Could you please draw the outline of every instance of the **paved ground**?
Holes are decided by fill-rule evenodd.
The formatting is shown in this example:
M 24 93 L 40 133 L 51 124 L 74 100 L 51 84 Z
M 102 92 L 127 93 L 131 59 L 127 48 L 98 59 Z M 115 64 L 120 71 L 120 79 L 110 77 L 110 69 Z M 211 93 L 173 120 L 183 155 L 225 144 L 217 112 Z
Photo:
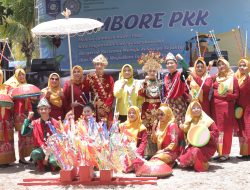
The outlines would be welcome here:
M 178 189 L 182 190 L 193 189 L 200 189 L 204 190 L 209 189 L 216 189 L 220 190 L 225 189 L 225 190 L 232 189 L 246 189 L 246 190 L 250 188 L 250 161 L 243 161 L 236 158 L 239 150 L 238 145 L 238 139 L 234 136 L 231 158 L 228 162 L 224 163 L 211 162 L 209 172 L 201 173 L 197 173 L 193 171 L 182 170 L 178 167 L 174 169 L 173 175 L 168 178 L 164 179 L 160 179 L 157 181 L 158 185 L 130 186 L 125 187 L 121 186 L 100 186 L 96 187 L 78 186 L 48 186 L 44 187 L 40 186 L 26 187 L 17 185 L 18 182 L 22 182 L 22 178 L 40 178 L 45 177 L 58 176 L 58 173 L 53 173 L 49 172 L 45 173 L 41 173 L 35 172 L 33 166 L 24 166 L 15 162 L 11 167 L 0 169 L 0 190 L 41 190 L 51 190 L 53 189 L 58 190 L 65 189 L 69 190 L 74 189 L 74 190 L 81 189 L 133 189 L 137 190 L 146 189 L 150 190 L 159 189 Z M 122 174 L 116 174 L 123 177 L 128 175 Z

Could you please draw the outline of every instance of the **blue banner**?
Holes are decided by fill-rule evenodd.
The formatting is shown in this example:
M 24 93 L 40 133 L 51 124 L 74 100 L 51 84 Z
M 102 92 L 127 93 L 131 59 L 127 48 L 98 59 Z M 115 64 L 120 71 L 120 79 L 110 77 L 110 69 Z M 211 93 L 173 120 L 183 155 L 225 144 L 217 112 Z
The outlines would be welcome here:
M 71 38 L 73 65 L 79 64 L 86 69 L 93 68 L 92 59 L 96 56 L 101 53 L 105 55 L 109 62 L 108 68 L 121 68 L 123 64 L 129 63 L 136 67 L 140 67 L 137 63 L 138 58 L 142 52 L 152 51 L 159 51 L 164 55 L 170 52 L 183 54 L 188 63 L 192 58 L 193 51 L 196 47 L 194 43 L 192 47 L 189 44 L 194 36 L 196 31 L 205 34 L 209 34 L 209 31 L 214 30 L 216 35 L 230 31 L 238 26 L 244 31 L 249 28 L 250 6 L 250 1 L 242 0 L 235 1 L 219 0 L 221 1 L 213 0 L 208 1 L 192 0 L 187 1 L 181 0 L 128 0 L 124 1 L 120 0 L 67 0 L 65 1 L 61 0 L 61 7 L 69 6 L 74 14 L 73 18 L 82 17 L 96 19 L 101 21 L 105 24 L 100 32 L 81 36 L 76 36 Z M 42 40 L 40 45 L 42 58 L 51 57 L 56 57 L 61 63 L 61 68 L 69 69 L 67 38 L 62 38 L 61 44 L 58 48 L 53 44 L 51 39 Z M 51 20 L 53 19 L 44 13 L 44 7 L 40 7 L 40 22 Z M 208 42 L 210 47 L 207 51 L 214 51 L 212 42 L 209 38 Z M 236 43 L 232 35 L 232 44 Z M 222 51 L 227 51 L 227 47 L 223 47 Z M 58 15 L 57 18 L 62 18 L 62 15 Z M 224 41 L 221 37 L 220 43 Z

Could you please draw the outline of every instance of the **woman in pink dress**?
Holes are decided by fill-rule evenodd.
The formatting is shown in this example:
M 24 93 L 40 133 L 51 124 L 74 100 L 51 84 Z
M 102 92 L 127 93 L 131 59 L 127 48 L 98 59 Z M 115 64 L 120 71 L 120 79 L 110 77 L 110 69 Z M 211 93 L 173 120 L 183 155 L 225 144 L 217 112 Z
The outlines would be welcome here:
M 120 131 L 120 133 L 127 135 L 128 139 L 136 142 L 136 148 L 137 146 L 136 153 L 141 157 L 143 157 L 144 153 L 147 143 L 147 129 L 143 124 L 140 116 L 140 112 L 139 108 L 135 106 L 132 106 L 128 108 L 128 112 L 127 121 L 119 125 Z M 136 168 L 135 164 L 140 165 L 144 164 L 143 163 L 138 157 L 130 162 L 127 159 L 126 163 L 126 167 L 124 171 L 126 173 L 136 170 Z
M 238 105 L 243 108 L 243 116 L 238 120 L 239 128 L 239 134 L 240 150 L 240 155 L 242 156 L 237 158 L 248 159 L 250 156 L 250 104 L 249 100 L 250 94 L 250 77 L 249 79 L 250 64 L 248 60 L 246 59 L 241 59 L 238 63 L 238 69 L 236 73 L 235 74 L 236 79 L 238 80 L 239 88 L 239 99 L 238 97 L 237 105 Z
M 0 110 L 0 167 L 4 167 L 9 165 L 11 163 L 15 162 L 16 158 L 15 159 L 14 140 L 14 135 L 13 118 L 12 120 L 13 114 L 11 108 L 12 107 L 2 107 L 1 105 Z M 2 84 L 3 82 L 3 73 L 1 69 L 0 72 L 0 94 L 8 95 L 11 88 L 6 85 Z
M 194 64 L 194 69 L 190 74 L 187 80 L 188 80 L 189 83 L 191 96 L 197 98 L 198 98 L 203 110 L 207 115 L 211 116 L 210 105 L 210 100 L 209 96 L 213 81 L 211 76 L 208 74 L 207 69 L 208 69 L 204 60 L 205 59 L 201 57 L 197 59 Z M 196 96 L 199 92 L 199 96 L 197 97 Z M 203 83 L 203 85 L 201 89 L 200 88 Z
M 213 97 L 211 101 L 211 109 L 212 117 L 215 122 L 217 126 L 219 131 L 218 147 L 218 156 L 214 158 L 221 162 L 223 162 L 229 159 L 230 152 L 231 150 L 233 131 L 238 131 L 238 127 L 237 122 L 235 118 L 234 111 L 236 101 L 239 95 L 239 87 L 237 79 L 234 77 L 234 73 L 231 69 L 228 61 L 222 57 L 217 60 L 218 74 L 213 77 Z
M 76 120 L 82 115 L 83 109 L 83 105 L 87 103 L 85 102 L 88 100 L 84 100 L 84 97 L 82 96 L 84 91 L 83 77 L 83 70 L 81 66 L 77 65 L 72 68 L 72 79 L 68 81 L 66 81 L 64 85 L 63 90 L 65 101 L 65 112 L 63 113 L 68 113 L 73 107 L 74 111 L 74 115 Z M 71 84 L 72 82 L 73 88 L 73 97 L 74 95 L 73 103 L 72 101 Z
M 185 146 L 184 137 L 182 132 L 178 127 L 176 123 L 174 115 L 170 107 L 166 106 L 162 106 L 158 108 L 157 114 L 159 122 L 156 128 L 156 130 L 154 126 L 152 133 L 152 141 L 156 143 L 157 143 L 157 150 L 158 150 L 155 155 L 150 159 L 152 160 L 160 160 L 164 162 L 170 166 L 174 165 L 175 161 L 180 154 L 182 150 Z
M 19 162 L 23 164 L 28 164 L 28 162 L 24 158 L 30 156 L 30 154 L 33 148 L 33 139 L 32 135 L 22 136 L 21 133 L 21 127 L 29 112 L 32 111 L 32 107 L 30 98 L 17 98 L 19 99 L 14 99 L 14 108 L 13 112 L 14 116 L 14 122 L 15 130 L 18 131 L 18 140 L 19 158 Z M 17 68 L 13 76 L 7 80 L 4 84 L 9 85 L 12 90 L 15 88 L 19 87 L 20 85 L 27 84 L 26 79 L 26 72 L 21 68 Z
M 194 127 L 206 127 L 209 129 L 210 133 L 210 139 L 208 143 L 204 146 L 200 147 L 196 147 L 189 144 L 187 148 L 184 151 L 179 158 L 180 166 L 181 167 L 185 168 L 186 167 L 193 167 L 195 171 L 199 172 L 203 172 L 208 170 L 209 165 L 208 164 L 208 160 L 213 156 L 216 151 L 217 147 L 218 131 L 217 127 L 213 120 L 203 111 L 202 112 L 202 107 L 200 103 L 196 100 L 191 102 L 187 110 L 184 124 L 180 126 L 182 130 L 186 133 L 188 133 L 188 131 Z

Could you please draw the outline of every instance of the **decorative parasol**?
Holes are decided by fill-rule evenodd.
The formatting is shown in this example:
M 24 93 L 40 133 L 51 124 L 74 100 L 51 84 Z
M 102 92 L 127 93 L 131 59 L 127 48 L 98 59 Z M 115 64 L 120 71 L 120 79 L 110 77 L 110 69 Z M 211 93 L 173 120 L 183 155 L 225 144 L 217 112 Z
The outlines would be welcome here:
M 41 93 L 40 89 L 34 85 L 30 84 L 24 84 L 14 89 L 11 94 L 14 99 L 21 98 L 26 98 L 35 96 L 39 96 Z
M 81 34 L 94 32 L 98 32 L 104 24 L 96 20 L 87 18 L 69 18 L 71 12 L 67 7 L 65 12 L 64 10 L 62 14 L 66 17 L 64 19 L 60 19 L 44 22 L 38 25 L 31 30 L 36 36 L 54 36 L 67 35 L 68 39 L 69 60 L 70 64 L 70 72 L 72 75 L 72 61 L 71 48 L 70 35 L 74 36 L 77 34 Z M 71 91 L 72 103 L 74 100 L 73 88 L 71 84 Z
M 0 107 L 13 107 L 13 102 L 10 96 L 6 94 L 0 94 Z

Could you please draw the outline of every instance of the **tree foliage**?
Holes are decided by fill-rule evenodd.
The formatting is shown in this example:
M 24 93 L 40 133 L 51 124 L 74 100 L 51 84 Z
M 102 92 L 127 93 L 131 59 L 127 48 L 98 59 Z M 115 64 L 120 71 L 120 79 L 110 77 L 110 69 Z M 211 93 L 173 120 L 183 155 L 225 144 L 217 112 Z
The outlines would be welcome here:
M 7 17 L 4 17 L 3 25 L 0 28 L 3 34 L 3 37 L 7 37 L 11 40 L 13 41 L 21 44 L 21 50 L 24 54 L 26 58 L 27 62 L 27 66 L 25 70 L 30 71 L 31 62 L 32 56 L 32 54 L 35 48 L 34 44 L 34 40 L 31 31 L 35 24 L 35 19 L 34 0 L 17 0 L 13 1 L 7 0 L 0 0 L 0 4 L 7 10 L 11 10 L 12 14 Z

